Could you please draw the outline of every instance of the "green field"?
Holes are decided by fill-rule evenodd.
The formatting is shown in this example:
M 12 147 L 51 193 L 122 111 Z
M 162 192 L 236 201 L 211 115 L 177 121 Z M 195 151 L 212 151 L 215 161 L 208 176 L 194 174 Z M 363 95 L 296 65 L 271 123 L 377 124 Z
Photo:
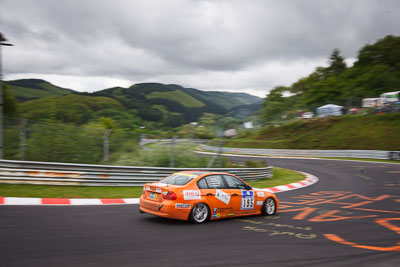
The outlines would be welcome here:
M 400 113 L 391 113 L 393 114 L 371 115 L 348 115 L 344 116 L 294 121 L 280 126 L 270 126 L 254 132 L 246 132 L 235 138 L 229 140 L 224 145 L 228 147 L 249 148 L 291 149 L 348 149 L 371 150 L 400 150 Z M 217 144 L 218 140 L 213 143 Z
M 176 91 L 158 92 L 153 92 L 145 97 L 148 99 L 159 98 L 172 100 L 177 102 L 186 107 L 193 107 L 191 108 L 201 107 L 205 106 L 205 104 L 186 93 L 179 90 L 174 90 Z
M 292 170 L 274 167 L 273 168 L 273 178 L 269 179 L 265 179 L 257 181 L 249 182 L 250 185 L 256 188 L 266 188 L 271 187 L 288 184 L 300 181 L 306 178 L 305 177 L 302 173 L 300 173 Z
M 33 99 L 46 97 L 51 96 L 60 96 L 69 94 L 73 91 L 67 89 L 61 88 L 51 84 L 43 81 L 43 82 L 38 83 L 34 83 L 35 87 L 36 88 L 31 88 L 13 85 L 9 84 L 8 86 L 10 91 L 17 97 L 20 99 Z
M 0 184 L 0 197 L 20 197 L 53 198 L 135 198 L 140 197 L 142 191 L 142 187 L 94 187 L 72 186 L 58 186 L 36 185 L 24 185 L 4 184 Z M 274 167 L 273 171 L 274 173 L 274 177 L 270 179 L 265 179 L 248 183 L 257 188 L 264 188 L 296 182 L 304 179 L 305 177 L 300 173 L 290 170 L 278 168 Z

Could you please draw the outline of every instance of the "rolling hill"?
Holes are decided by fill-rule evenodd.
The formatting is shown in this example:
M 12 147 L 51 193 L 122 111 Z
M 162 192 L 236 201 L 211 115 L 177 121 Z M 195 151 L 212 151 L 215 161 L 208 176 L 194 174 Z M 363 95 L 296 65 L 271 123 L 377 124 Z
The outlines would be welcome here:
M 22 79 L 20 80 L 15 80 L 6 82 L 10 90 L 19 102 L 27 101 L 29 100 L 52 96 L 60 96 L 69 94 L 74 91 L 69 89 L 59 87 L 52 84 L 46 81 L 39 79 Z
M 216 92 L 203 91 L 191 88 L 185 88 L 179 85 L 155 83 L 143 83 L 135 84 L 128 88 L 116 87 L 105 89 L 91 93 L 82 93 L 56 86 L 43 80 L 35 79 L 26 79 L 22 80 L 7 81 L 9 89 L 15 96 L 20 104 L 20 111 L 23 116 L 32 119 L 47 118 L 51 116 L 56 119 L 68 123 L 82 124 L 101 115 L 107 117 L 115 118 L 127 117 L 123 113 L 133 114 L 145 121 L 161 122 L 168 126 L 174 127 L 197 120 L 205 113 L 231 116 L 235 116 L 237 110 L 240 106 L 240 118 L 243 118 L 243 114 L 250 115 L 254 112 L 254 104 L 261 103 L 261 98 L 243 93 Z M 98 103 L 94 109 L 91 102 Z

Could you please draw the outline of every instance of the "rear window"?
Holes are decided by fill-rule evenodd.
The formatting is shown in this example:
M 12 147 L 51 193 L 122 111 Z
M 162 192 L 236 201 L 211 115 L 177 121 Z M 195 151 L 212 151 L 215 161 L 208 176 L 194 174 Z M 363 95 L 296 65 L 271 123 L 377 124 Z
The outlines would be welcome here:
M 190 181 L 197 177 L 196 175 L 182 174 L 174 174 L 172 175 L 167 177 L 160 181 L 162 183 L 174 185 L 184 185 L 188 183 Z

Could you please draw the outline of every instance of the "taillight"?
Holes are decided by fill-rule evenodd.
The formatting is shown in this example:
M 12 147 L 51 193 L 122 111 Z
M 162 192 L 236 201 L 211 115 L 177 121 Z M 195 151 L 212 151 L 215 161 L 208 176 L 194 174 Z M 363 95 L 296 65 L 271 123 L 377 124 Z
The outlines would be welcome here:
M 171 191 L 167 191 L 169 192 L 163 192 L 162 195 L 164 199 L 171 200 L 175 200 L 177 199 L 177 195 L 173 192 Z

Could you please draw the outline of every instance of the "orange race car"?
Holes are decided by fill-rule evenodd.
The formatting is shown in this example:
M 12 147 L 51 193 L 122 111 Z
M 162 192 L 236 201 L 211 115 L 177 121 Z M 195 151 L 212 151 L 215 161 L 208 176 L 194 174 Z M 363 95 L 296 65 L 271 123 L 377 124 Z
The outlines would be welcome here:
M 158 216 L 189 221 L 195 223 L 202 223 L 209 219 L 211 220 L 229 217 L 243 216 L 260 214 L 267 215 L 272 215 L 276 213 L 278 208 L 278 201 L 274 194 L 260 189 L 255 189 L 236 176 L 228 173 L 196 171 L 186 171 L 173 174 L 163 179 L 156 183 L 145 184 L 140 200 L 140 212 Z

